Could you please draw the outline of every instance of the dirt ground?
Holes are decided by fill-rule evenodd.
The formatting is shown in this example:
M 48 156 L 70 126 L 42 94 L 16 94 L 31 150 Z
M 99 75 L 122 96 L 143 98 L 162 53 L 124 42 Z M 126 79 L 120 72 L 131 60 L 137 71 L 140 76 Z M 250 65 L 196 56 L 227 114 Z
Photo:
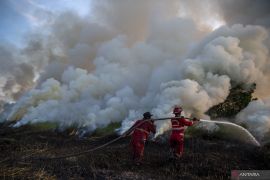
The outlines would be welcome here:
M 129 138 L 124 138 L 102 149 L 81 156 L 62 159 L 47 159 L 43 157 L 54 157 L 65 154 L 81 152 L 99 146 L 119 136 L 112 134 L 100 137 L 92 136 L 84 138 L 80 138 L 67 132 L 61 133 L 47 130 L 42 132 L 26 127 L 14 129 L 3 126 L 0 129 L 0 179 L 102 179 L 185 179 L 195 179 L 230 179 L 230 171 L 236 169 L 270 169 L 269 156 L 270 146 L 258 148 L 236 142 L 231 142 L 209 137 L 185 138 L 185 152 L 184 157 L 180 160 L 171 160 L 167 142 L 147 142 L 145 150 L 145 154 L 144 163 L 140 166 L 135 166 L 132 161 L 129 146 Z

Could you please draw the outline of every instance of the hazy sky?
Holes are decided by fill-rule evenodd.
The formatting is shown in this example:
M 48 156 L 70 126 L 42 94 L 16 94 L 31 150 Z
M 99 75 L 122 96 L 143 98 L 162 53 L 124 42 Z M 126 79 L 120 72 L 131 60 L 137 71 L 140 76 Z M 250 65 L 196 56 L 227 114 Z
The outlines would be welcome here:
M 66 10 L 71 10 L 76 11 L 79 15 L 84 16 L 89 12 L 90 4 L 90 0 L 56 0 L 58 1 L 52 0 L 0 0 L 0 22 L 1 26 L 0 31 L 0 38 L 1 42 L 10 42 L 14 43 L 18 45 L 26 32 L 32 29 L 37 28 L 41 25 L 45 23 L 46 19 L 47 18 L 43 19 L 45 14 L 56 13 L 62 12 Z

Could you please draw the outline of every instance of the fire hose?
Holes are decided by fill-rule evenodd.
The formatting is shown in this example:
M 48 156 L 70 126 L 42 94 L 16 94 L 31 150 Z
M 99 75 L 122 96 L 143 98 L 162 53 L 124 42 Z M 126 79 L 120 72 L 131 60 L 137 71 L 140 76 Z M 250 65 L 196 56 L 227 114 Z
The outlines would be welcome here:
M 94 148 L 84 151 L 76 153 L 70 154 L 54 157 L 40 157 L 37 159 L 47 159 L 52 160 L 68 158 L 73 157 L 80 156 L 97 150 L 105 147 L 119 140 L 120 139 L 130 135 L 136 127 L 140 126 L 141 124 L 146 122 L 147 121 L 157 121 L 170 119 L 174 118 L 175 119 L 179 119 L 182 117 L 167 117 L 165 118 L 147 119 L 139 123 L 135 126 L 133 126 L 120 136 L 106 143 Z M 191 118 L 187 118 L 185 119 L 189 119 Z

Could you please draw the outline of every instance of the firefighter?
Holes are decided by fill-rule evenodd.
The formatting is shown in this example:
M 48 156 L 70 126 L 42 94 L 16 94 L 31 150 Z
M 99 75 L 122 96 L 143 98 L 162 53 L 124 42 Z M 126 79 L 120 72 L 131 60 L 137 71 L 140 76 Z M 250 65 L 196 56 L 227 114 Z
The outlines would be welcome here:
M 139 120 L 137 120 L 133 126 L 132 125 L 131 129 L 135 128 L 134 129 L 131 140 L 131 144 L 133 156 L 133 161 L 134 161 L 136 165 L 140 165 L 142 162 L 144 151 L 144 149 L 145 143 L 151 131 L 154 135 L 156 131 L 156 128 L 154 124 L 154 121 L 152 120 L 151 119 L 152 114 L 149 112 L 145 112 L 143 115 L 143 119 Z
M 181 116 L 182 108 L 180 107 L 175 107 L 173 111 L 173 112 L 175 115 L 175 117 L 182 117 L 177 119 L 176 118 L 172 118 L 171 121 L 172 126 L 172 130 L 169 142 L 170 144 L 171 149 L 174 158 L 181 158 L 183 154 L 184 142 L 184 136 L 185 126 L 191 126 L 195 123 L 193 122 L 200 121 L 196 118 L 193 118 L 193 121 L 190 121 L 185 118 L 183 117 L 185 116 Z

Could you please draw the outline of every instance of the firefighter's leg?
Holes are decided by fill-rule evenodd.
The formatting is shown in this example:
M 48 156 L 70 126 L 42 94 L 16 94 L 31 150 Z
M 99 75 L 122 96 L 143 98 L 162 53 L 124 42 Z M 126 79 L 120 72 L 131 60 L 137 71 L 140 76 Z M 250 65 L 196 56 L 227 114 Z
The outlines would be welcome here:
M 178 143 L 175 139 L 172 143 L 171 148 L 171 157 L 173 158 L 177 157 L 178 147 Z
M 175 141 L 174 150 L 173 148 L 174 157 L 177 157 L 178 152 L 179 142 L 177 141 Z
M 138 148 L 139 150 L 138 143 L 136 142 L 137 141 L 133 142 L 132 147 L 133 157 L 133 161 L 136 161 L 139 157 L 139 152 Z
M 172 137 L 171 137 L 169 142 L 170 144 L 170 153 L 173 158 L 176 152 L 176 148 L 177 144 L 176 140 Z
M 136 142 L 135 144 L 134 142 L 133 149 L 133 159 L 134 163 L 138 164 L 138 165 L 142 162 L 144 150 L 144 143 L 140 142 Z
M 181 158 L 183 154 L 183 141 L 182 140 L 178 140 L 177 143 L 175 150 L 175 154 L 174 154 L 176 158 Z
M 136 148 L 135 144 L 132 144 L 132 156 L 133 162 L 135 160 L 136 156 Z
M 180 140 L 178 143 L 176 155 L 177 158 L 181 158 L 183 154 L 184 142 L 183 140 Z
M 138 157 L 137 164 L 141 164 L 143 159 L 144 153 L 144 143 L 145 142 L 141 143 L 138 150 L 139 150 L 138 153 L 139 156 Z

